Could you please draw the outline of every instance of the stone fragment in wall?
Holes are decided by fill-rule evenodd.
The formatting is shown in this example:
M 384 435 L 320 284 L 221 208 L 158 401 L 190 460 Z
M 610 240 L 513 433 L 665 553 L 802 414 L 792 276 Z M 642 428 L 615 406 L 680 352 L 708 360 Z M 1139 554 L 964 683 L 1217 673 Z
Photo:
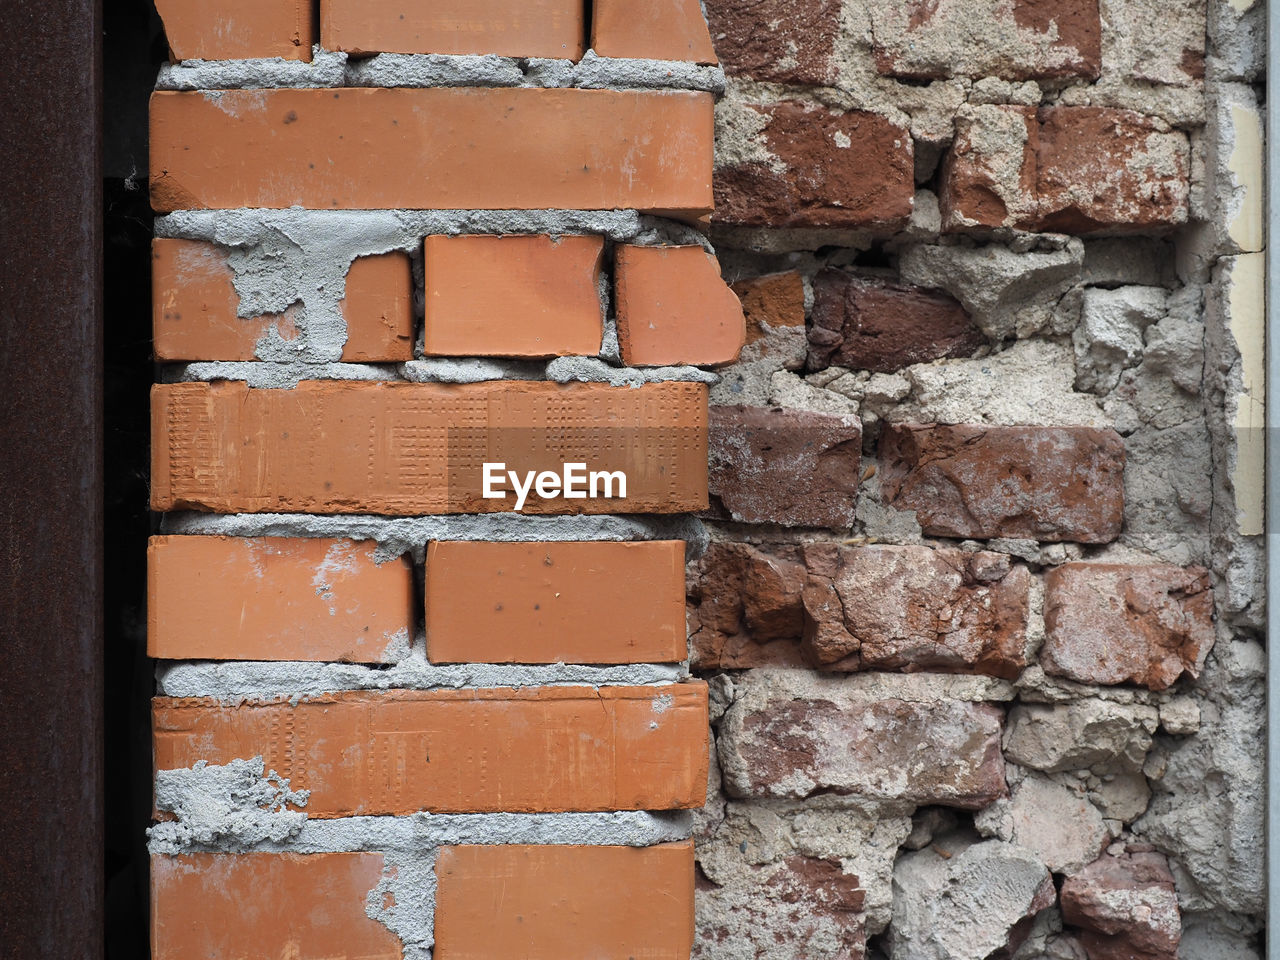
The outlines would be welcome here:
M 1108 31 L 1122 42 L 1112 42 L 1106 53 L 1105 71 L 1120 72 L 1147 87 L 1190 87 L 1198 91 L 1205 76 L 1206 60 L 1206 0 L 1127 0 L 1108 10 Z
M 1045 579 L 1045 616 L 1046 638 L 1040 657 L 1047 673 L 1084 683 L 1107 684 L 1134 683 L 1162 691 L 1185 674 L 1197 677 L 1214 642 L 1213 599 L 1207 570 L 1156 564 L 1145 565 L 1070 563 L 1047 572 Z
M 738 105 L 737 109 L 760 115 L 759 130 L 752 135 L 763 158 L 732 160 L 718 167 L 714 176 L 715 220 L 728 225 L 786 228 L 802 227 L 867 229 L 888 237 L 910 220 L 914 195 L 913 142 L 909 130 L 876 113 L 854 110 L 841 113 L 803 101 L 790 100 L 758 105 Z M 726 135 L 722 120 L 718 119 L 718 139 Z M 732 105 L 716 111 L 719 119 Z
M 1081 281 L 1086 285 L 1111 287 L 1124 286 L 1172 287 L 1176 285 L 1176 254 L 1172 242 L 1167 239 L 1151 237 L 1097 237 L 1084 240 L 1084 257 Z
M 1138 852 L 1115 856 L 1104 856 L 1069 876 L 1061 888 L 1061 902 L 1064 921 L 1082 929 L 1080 938 L 1091 960 L 1176 960 L 1181 932 L 1181 920 L 1174 880 L 1164 855 L 1153 852 Z
M 987 341 L 958 302 L 944 293 L 853 275 L 833 269 L 823 269 L 814 279 L 815 300 L 808 332 L 810 345 L 807 367 L 815 371 L 834 365 L 851 369 L 890 373 L 912 364 L 971 355 Z
M 812 85 L 827 85 L 836 79 L 835 45 L 840 29 L 841 3 L 837 0 L 706 0 L 705 7 L 714 47 L 727 74 L 750 77 L 755 80 Z
M 1145 425 L 1124 437 L 1129 463 L 1125 475 L 1126 501 L 1124 541 L 1179 566 L 1204 562 L 1208 554 L 1208 521 L 1218 490 L 1208 469 L 1188 469 L 1189 464 L 1210 464 L 1213 460 L 1210 434 L 1204 421 L 1196 419 L 1165 429 Z
M 739 297 L 746 319 L 746 342 L 748 346 L 759 341 L 769 339 L 771 333 L 782 328 L 805 328 L 805 295 L 803 279 L 799 272 L 793 270 L 750 278 L 730 284 L 731 289 Z
M 1100 813 L 1082 792 L 1047 777 L 1032 773 L 1011 784 L 1010 798 L 1000 800 L 978 813 L 974 823 L 985 836 L 994 836 L 1030 851 L 1054 873 L 1070 873 L 1093 861 L 1104 849 L 1111 837 Z
M 1101 67 L 1102 31 L 1098 0 L 1012 0 L 934 0 L 928 3 L 903 3 L 898 0 L 872 0 L 870 6 L 876 65 L 882 74 L 913 79 L 934 79 L 957 76 L 977 78 L 990 76 L 1017 80 L 1033 78 L 1097 78 Z
M 947 698 L 944 692 L 935 701 L 882 696 L 868 687 L 797 671 L 756 670 L 734 688 L 740 695 L 722 719 L 718 749 L 727 792 L 734 797 L 764 797 L 801 799 L 825 792 L 878 803 L 936 804 L 978 810 L 1005 794 L 1004 765 L 999 746 L 1002 712 L 997 706 Z
M 741 406 L 712 406 L 710 410 L 710 468 L 708 480 L 713 506 L 734 521 L 843 529 L 852 527 L 858 484 L 860 479 L 861 427 L 857 417 L 820 414 L 803 411 Z
M 1136 366 L 1143 356 L 1145 331 L 1163 316 L 1167 308 L 1168 294 L 1163 288 L 1132 286 L 1112 289 L 1089 288 L 1084 291 L 1081 320 L 1072 337 L 1076 358 L 1076 389 L 1102 395 L 1116 388 L 1123 370 Z
M 1055 905 L 1042 910 L 1035 918 L 1026 941 L 1012 955 L 1011 960 L 1090 960 L 1073 931 L 1065 931 L 1059 908 Z
M 914 510 L 926 535 L 959 538 L 1024 537 L 1042 541 L 1111 542 L 1119 536 L 1123 515 L 1124 443 L 1113 431 L 1081 427 L 993 427 L 978 425 L 897 424 L 886 427 L 879 445 L 884 501 L 899 509 Z
M 1002 105 L 964 106 L 956 118 L 956 138 L 943 160 L 939 198 L 943 228 L 949 232 L 969 228 L 1011 227 L 1036 217 L 1036 157 L 1039 129 L 1034 108 Z
M 889 960 L 967 960 L 1011 955 L 1029 934 L 1036 914 L 1055 903 L 1055 889 L 1049 870 L 1028 850 L 996 840 L 974 842 L 960 834 L 938 839 L 926 849 L 902 855 L 894 868 L 894 915 L 887 934 Z
M 1150 749 L 1160 714 L 1155 707 L 1142 704 L 1124 704 L 1089 698 L 1060 704 L 1021 703 L 1010 709 L 1004 743 L 1006 758 L 1022 766 L 1052 774 L 1085 769 L 1098 773 L 1140 773 Z
M 1211 80 L 1255 82 L 1264 72 L 1267 46 L 1265 38 L 1267 4 L 1261 0 L 1210 0 L 1207 10 L 1209 51 L 1206 61 L 1206 74 Z

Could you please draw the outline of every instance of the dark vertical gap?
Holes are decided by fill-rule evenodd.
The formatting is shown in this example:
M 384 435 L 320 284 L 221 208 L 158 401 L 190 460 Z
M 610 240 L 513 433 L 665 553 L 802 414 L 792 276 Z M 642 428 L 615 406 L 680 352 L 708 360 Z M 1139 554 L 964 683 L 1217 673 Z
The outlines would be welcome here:
M 594 0 L 582 0 L 584 9 L 584 14 L 583 18 L 585 35 L 584 44 L 585 49 L 593 49 L 593 4 Z

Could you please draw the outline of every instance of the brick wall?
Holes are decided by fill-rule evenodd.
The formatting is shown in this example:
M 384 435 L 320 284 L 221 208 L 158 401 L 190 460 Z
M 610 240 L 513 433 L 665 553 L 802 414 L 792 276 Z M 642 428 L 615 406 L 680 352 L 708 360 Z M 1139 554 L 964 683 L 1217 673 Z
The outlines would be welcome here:
M 155 356 L 163 364 L 152 397 L 152 507 L 164 515 L 149 552 L 149 650 L 157 659 L 151 937 L 155 957 L 518 957 L 1102 960 L 1255 957 L 1261 925 L 1261 174 L 1259 5 L 1218 0 L 970 0 L 563 2 L 157 2 L 172 53 L 150 104 Z M 521 503 L 487 496 L 485 462 L 552 474 L 568 463 L 627 476 L 626 497 L 539 482 Z

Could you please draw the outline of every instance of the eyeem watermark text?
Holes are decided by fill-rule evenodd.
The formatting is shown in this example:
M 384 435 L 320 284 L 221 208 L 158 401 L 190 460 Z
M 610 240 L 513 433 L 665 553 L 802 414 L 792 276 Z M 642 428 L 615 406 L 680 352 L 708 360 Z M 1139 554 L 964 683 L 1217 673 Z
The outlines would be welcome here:
M 526 471 L 522 474 L 514 470 L 508 470 L 505 462 L 484 462 L 483 467 L 483 483 L 482 496 L 486 499 L 506 499 L 509 492 L 514 492 L 516 500 L 514 509 L 518 512 L 522 509 L 531 491 L 543 499 L 563 498 L 568 499 L 625 499 L 627 495 L 627 479 L 624 471 L 588 471 L 585 462 L 564 462 L 560 473 L 552 471 Z

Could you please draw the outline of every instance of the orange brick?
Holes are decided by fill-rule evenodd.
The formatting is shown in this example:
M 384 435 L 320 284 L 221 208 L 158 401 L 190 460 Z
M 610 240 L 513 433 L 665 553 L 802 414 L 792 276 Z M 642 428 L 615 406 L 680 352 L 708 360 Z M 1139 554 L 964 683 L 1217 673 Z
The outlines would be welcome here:
M 712 366 L 732 363 L 738 359 L 747 334 L 741 302 L 722 279 L 717 259 L 698 246 L 648 247 L 624 245 L 617 248 L 615 285 L 618 333 L 623 360 L 630 365 L 690 364 Z
M 459 846 L 442 848 L 438 854 L 434 957 L 438 960 L 560 960 L 570 957 L 645 958 L 649 960 L 688 960 L 694 935 L 694 854 L 692 840 L 643 848 L 608 846 Z
M 279 58 L 310 61 L 314 39 L 311 6 L 307 0 L 156 0 L 156 8 L 161 17 L 172 57 L 176 60 L 200 59 L 213 60 L 255 58 Z
M 387 927 L 365 915 L 365 899 L 383 877 L 384 857 L 379 853 L 332 853 L 304 855 L 273 853 L 198 853 L 175 856 L 151 856 L 151 960 L 238 960 L 251 957 L 331 958 L 335 960 L 399 960 L 403 955 L 400 941 Z
M 428 659 L 437 663 L 595 663 L 604 664 L 683 661 L 687 656 L 684 596 L 684 542 L 678 541 L 626 543 L 600 542 L 540 543 L 434 542 L 428 548 L 426 582 L 426 627 Z
M 540 357 L 598 354 L 602 344 L 603 322 L 598 286 L 604 239 L 594 236 L 471 236 L 427 236 L 424 246 L 426 296 L 424 350 L 427 356 L 495 356 Z
M 386 662 L 388 649 L 398 642 L 407 643 L 412 631 L 413 586 L 410 568 L 403 559 L 378 565 L 374 560 L 375 544 L 348 540 L 187 536 L 152 536 L 148 551 L 148 656 L 165 659 L 270 660 Z
M 592 47 L 597 54 L 604 57 L 658 59 L 713 64 L 717 61 L 710 34 L 699 0 L 593 0 Z
M 284 341 L 298 336 L 292 310 L 249 319 L 238 316 L 239 299 L 225 251 L 211 243 L 169 238 L 153 239 L 153 350 L 157 361 L 255 360 L 258 341 L 275 330 Z M 349 362 L 396 361 L 412 360 L 412 280 L 408 254 L 394 253 L 356 259 L 348 273 L 342 311 L 348 327 L 348 337 L 341 358 Z
M 660 687 L 585 687 L 335 693 L 301 700 L 295 705 L 287 699 L 230 706 L 213 699 L 157 699 L 153 701 L 154 756 L 157 770 L 189 768 L 202 759 L 214 765 L 261 755 L 267 767 L 290 779 L 292 788 L 311 790 L 306 810 L 310 818 L 414 813 L 603 811 L 686 809 L 704 804 L 709 749 L 707 687 L 699 681 Z
M 516 500 L 483 498 L 482 463 L 505 463 L 510 471 L 562 471 L 564 463 L 585 463 L 587 471 L 623 471 L 627 481 L 627 497 L 574 499 L 542 498 L 531 492 L 524 513 L 673 513 L 707 508 L 707 391 L 703 384 L 665 382 L 635 388 L 541 382 L 493 382 L 459 385 L 394 382 L 303 382 L 291 390 L 256 390 L 238 382 L 159 384 L 152 388 L 152 503 L 154 510 L 195 509 L 229 512 L 318 512 L 404 515 L 512 511 Z
M 226 90 L 215 93 L 159 91 L 151 97 L 151 200 L 155 210 L 256 207 L 474 209 L 638 209 L 695 219 L 711 211 L 713 99 L 701 92 L 475 88 L 391 89 L 341 89 Z
M 428 3 L 399 0 L 320 0 L 322 46 L 354 54 L 377 53 L 493 54 L 514 57 L 535 57 L 579 59 L 584 52 L 585 8 L 582 0 L 432 0 Z
M 805 320 L 803 279 L 798 271 L 787 271 L 743 280 L 730 287 L 740 299 L 746 320 L 746 343 L 757 342 L 772 330 L 784 327 L 804 327 Z

